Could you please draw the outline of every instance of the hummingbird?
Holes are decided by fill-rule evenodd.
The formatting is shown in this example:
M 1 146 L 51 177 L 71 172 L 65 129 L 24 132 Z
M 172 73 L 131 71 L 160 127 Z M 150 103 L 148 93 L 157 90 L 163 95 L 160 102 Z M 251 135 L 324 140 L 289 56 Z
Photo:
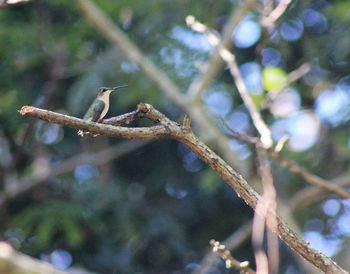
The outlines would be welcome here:
M 109 103 L 110 95 L 112 92 L 117 90 L 121 88 L 127 87 L 127 85 L 120 85 L 122 86 L 112 87 L 103 87 L 99 88 L 98 94 L 90 106 L 83 118 L 83 120 L 91 122 L 100 122 L 104 118 L 107 113 L 109 109 L 110 104 Z M 78 134 L 78 135 L 82 136 L 86 133 L 79 129 Z

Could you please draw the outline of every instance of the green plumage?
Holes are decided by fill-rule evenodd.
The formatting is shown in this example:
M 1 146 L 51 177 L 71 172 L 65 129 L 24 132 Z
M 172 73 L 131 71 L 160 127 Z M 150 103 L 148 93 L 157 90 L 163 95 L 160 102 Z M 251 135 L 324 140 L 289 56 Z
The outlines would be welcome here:
M 101 100 L 98 98 L 96 98 L 93 102 L 84 116 L 83 120 L 88 120 L 94 122 L 98 122 L 98 121 L 101 117 L 101 115 L 105 107 L 105 103 Z

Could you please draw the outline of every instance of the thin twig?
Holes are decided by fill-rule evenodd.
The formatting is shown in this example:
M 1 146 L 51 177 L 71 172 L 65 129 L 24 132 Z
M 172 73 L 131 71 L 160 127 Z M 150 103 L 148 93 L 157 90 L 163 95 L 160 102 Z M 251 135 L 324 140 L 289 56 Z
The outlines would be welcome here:
M 231 235 L 222 242 L 226 247 L 227 249 L 232 251 L 238 248 L 250 238 L 252 230 L 252 222 L 250 221 L 242 225 Z M 212 253 L 211 251 L 206 254 L 202 260 L 199 265 L 191 274 L 206 274 L 211 273 L 211 269 L 215 263 L 218 259 L 213 252 Z
M 234 57 L 227 60 L 229 68 L 238 90 L 243 100 L 245 105 L 249 112 L 252 119 L 254 125 L 260 134 L 262 144 L 267 148 L 271 147 L 273 142 L 272 140 L 272 136 L 271 132 L 266 124 L 263 120 L 253 101 L 250 96 L 246 86 L 243 80 L 237 64 Z
M 214 51 L 209 60 L 202 66 L 205 68 L 203 73 L 194 80 L 189 87 L 187 93 L 193 100 L 198 100 L 202 94 L 213 80 L 223 64 L 223 62 L 218 51 Z M 221 47 L 230 48 L 232 44 L 232 34 L 236 27 L 246 14 L 248 10 L 247 6 L 243 5 L 242 7 L 235 7 L 231 13 L 229 18 L 225 26 L 222 37 L 219 43 Z M 193 29 L 194 28 L 193 23 L 196 23 L 196 21 L 191 21 L 191 19 L 195 17 L 189 15 L 186 19 L 187 25 Z M 204 28 L 201 32 L 207 32 Z M 196 31 L 200 31 L 197 28 Z
M 268 148 L 272 146 L 272 136 L 270 131 L 266 124 L 263 120 L 252 99 L 249 94 L 249 92 L 244 82 L 237 64 L 235 56 L 226 48 L 221 46 L 220 42 L 219 44 L 220 39 L 216 40 L 212 39 L 208 41 L 210 41 L 213 45 L 217 47 L 217 50 L 220 56 L 223 60 L 228 66 L 236 86 L 245 105 L 249 112 L 255 127 L 258 131 L 261 137 L 262 144 Z M 193 17 L 192 22 L 193 20 L 192 26 L 195 26 L 199 24 L 204 25 L 197 21 Z M 205 28 L 201 28 L 207 32 L 211 32 Z
M 282 136 L 278 141 L 274 149 L 277 153 L 280 153 L 284 147 L 287 143 L 289 139 L 289 136 L 286 134 Z
M 342 188 L 336 185 L 331 182 L 311 173 L 297 164 L 285 158 L 279 153 L 272 149 L 269 149 L 268 151 L 271 157 L 278 161 L 280 165 L 286 168 L 291 172 L 298 175 L 303 178 L 306 182 L 312 185 L 316 186 L 325 190 L 329 192 L 337 194 L 340 197 L 346 199 L 350 199 L 350 192 L 348 192 Z
M 142 113 L 138 110 L 137 110 L 117 116 L 112 118 L 104 119 L 103 122 L 104 124 L 108 124 L 118 126 L 123 126 L 129 124 L 134 121 L 138 120 L 138 119 L 142 118 Z
M 226 268 L 230 269 L 234 269 L 238 270 L 242 274 L 255 274 L 255 270 L 254 272 L 249 266 L 249 262 L 247 261 L 241 262 L 237 260 L 232 256 L 231 252 L 227 249 L 225 245 L 219 243 L 221 242 L 213 240 L 212 240 L 211 239 L 210 244 L 212 247 L 213 252 L 217 253 L 225 262 Z
M 278 161 L 280 165 L 286 168 L 291 172 L 298 175 L 304 179 L 308 183 L 329 192 L 336 194 L 340 197 L 346 199 L 350 199 L 350 192 L 348 192 L 342 188 L 336 185 L 331 182 L 311 173 L 297 164 L 285 158 L 273 148 L 271 148 L 266 150 L 269 154 L 269 155 Z M 233 137 L 238 139 L 246 143 L 255 145 L 259 145 L 259 140 L 256 138 L 244 135 L 236 132 L 230 128 L 228 124 L 224 121 L 228 130 Z M 260 145 L 261 147 L 265 147 L 261 144 Z
M 136 127 L 131 128 L 115 126 L 83 121 L 77 118 L 29 106 L 22 107 L 20 111 L 21 115 L 38 118 L 47 121 L 90 132 L 96 134 L 114 137 L 133 139 L 148 139 L 146 140 L 165 138 L 174 139 L 185 145 L 195 153 L 215 171 L 231 188 L 235 190 L 240 197 L 252 208 L 260 215 L 264 215 L 257 207 L 258 202 L 264 203 L 261 196 L 248 184 L 246 180 L 213 151 L 196 137 L 193 133 L 177 123 L 169 119 L 149 104 L 139 103 L 138 110 L 142 112 L 145 118 L 149 117 L 153 121 L 156 116 L 159 121 L 159 124 L 149 127 Z M 274 210 L 268 208 L 267 217 L 267 226 L 275 233 L 289 246 L 307 260 L 326 273 L 341 274 L 348 273 L 340 267 L 328 257 L 316 250 L 312 248 L 292 230 Z M 277 223 L 277 227 L 269 221 L 274 218 Z
M 296 69 L 288 73 L 287 78 L 287 83 L 285 84 L 289 85 L 294 82 L 296 81 L 305 75 L 310 71 L 311 67 L 312 66 L 308 63 L 304 63 Z
M 265 16 L 262 20 L 262 25 L 268 28 L 269 27 L 273 26 L 278 19 L 282 16 L 288 7 L 288 5 L 293 1 L 291 0 L 280 0 L 278 4 L 274 10 L 266 17 Z
M 263 151 L 257 151 L 260 156 L 259 159 L 263 189 L 263 197 L 264 203 L 258 203 L 257 208 L 262 214 L 264 216 L 258 216 L 257 213 L 254 217 L 252 238 L 254 247 L 257 269 L 259 273 L 268 273 L 270 268 L 271 273 L 277 273 L 279 260 L 278 243 L 277 238 L 273 235 L 269 234 L 268 236 L 269 258 L 263 251 L 263 242 L 266 218 L 270 218 L 269 223 L 276 228 L 276 221 L 273 215 L 267 215 L 268 208 L 272 208 L 274 212 L 276 208 L 276 192 L 274 187 L 272 174 L 268 160 Z M 273 142 L 271 132 L 261 116 L 252 99 L 249 94 L 247 87 L 244 82 L 237 64 L 235 56 L 219 43 L 220 39 L 203 24 L 199 22 L 193 17 L 190 17 L 192 29 L 206 33 L 210 42 L 217 47 L 217 51 L 220 56 L 227 64 L 234 81 L 242 99 L 252 119 L 254 125 L 261 137 L 261 142 L 265 148 L 270 148 Z
M 298 210 L 299 209 L 304 208 L 310 205 L 311 204 L 326 198 L 329 193 L 329 191 L 319 187 L 315 186 L 304 189 L 296 193 L 290 200 L 289 205 L 290 209 L 294 212 Z M 329 181 L 329 184 L 336 186 L 342 189 L 344 187 L 349 187 L 350 185 L 350 175 L 348 174 L 347 174 L 343 176 L 340 176 Z
M 283 91 L 293 83 L 305 75 L 310 71 L 311 67 L 311 65 L 307 63 L 305 63 L 301 65 L 301 66 L 294 70 L 288 73 L 286 82 L 285 83 L 282 87 L 277 90 L 274 90 L 268 93 L 266 97 L 266 102 L 263 107 L 265 107 L 272 103 L 280 94 Z

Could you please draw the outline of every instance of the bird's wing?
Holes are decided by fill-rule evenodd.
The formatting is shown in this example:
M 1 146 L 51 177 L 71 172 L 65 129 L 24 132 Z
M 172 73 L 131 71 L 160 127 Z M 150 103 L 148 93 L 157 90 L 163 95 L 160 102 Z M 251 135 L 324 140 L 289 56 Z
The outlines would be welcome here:
M 94 110 L 92 118 L 92 120 L 90 121 L 94 122 L 98 122 L 98 121 L 100 118 L 105 106 L 105 104 L 102 100 L 98 100 L 98 101 L 95 105 L 93 110 Z

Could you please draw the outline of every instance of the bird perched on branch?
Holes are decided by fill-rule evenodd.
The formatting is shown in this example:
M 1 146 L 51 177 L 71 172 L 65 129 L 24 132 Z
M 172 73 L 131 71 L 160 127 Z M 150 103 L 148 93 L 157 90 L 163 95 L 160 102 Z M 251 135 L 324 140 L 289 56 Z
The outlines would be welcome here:
M 100 87 L 97 96 L 90 106 L 83 118 L 83 120 L 91 122 L 100 122 L 104 118 L 107 113 L 109 109 L 110 103 L 109 104 L 110 95 L 112 92 L 117 90 L 121 88 L 127 87 L 127 85 L 121 85 L 123 86 L 111 87 Z M 78 130 L 78 135 L 83 136 L 88 133 L 87 132 L 83 132 L 82 130 Z

